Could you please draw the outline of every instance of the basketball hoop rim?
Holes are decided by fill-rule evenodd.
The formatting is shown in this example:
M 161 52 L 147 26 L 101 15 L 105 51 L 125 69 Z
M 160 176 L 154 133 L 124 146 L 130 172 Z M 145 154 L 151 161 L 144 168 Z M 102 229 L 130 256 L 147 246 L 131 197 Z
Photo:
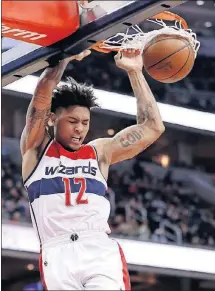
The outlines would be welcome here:
M 164 11 L 148 18 L 148 20 L 152 20 L 152 19 L 156 20 L 167 21 L 174 21 L 180 23 L 182 29 L 184 30 L 188 30 L 188 25 L 185 19 L 179 15 L 171 12 L 169 11 Z M 110 48 L 107 44 L 106 45 L 104 40 L 102 40 L 98 42 L 90 47 L 90 49 L 92 49 L 98 51 L 102 53 L 109 53 L 112 51 L 118 52 L 120 49 L 120 45 L 119 48 Z

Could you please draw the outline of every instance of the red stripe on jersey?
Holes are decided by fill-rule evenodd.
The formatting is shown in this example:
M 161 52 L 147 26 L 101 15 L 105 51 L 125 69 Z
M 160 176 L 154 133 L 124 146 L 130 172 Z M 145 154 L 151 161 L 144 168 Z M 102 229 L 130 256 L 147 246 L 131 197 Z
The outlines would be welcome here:
M 45 290 L 49 290 L 48 289 L 46 285 L 44 276 L 43 267 L 42 252 L 41 250 L 39 258 L 39 266 L 41 281 L 43 286 Z
M 126 260 L 122 249 L 120 245 L 118 244 L 120 254 L 122 263 L 123 280 L 125 288 L 125 290 L 131 290 L 130 279 L 130 278 L 127 266 Z
M 69 151 L 65 149 L 58 143 L 54 141 L 53 141 L 46 153 L 46 156 L 51 157 L 59 158 L 59 156 L 64 156 L 73 160 L 84 159 L 97 159 L 96 154 L 93 148 L 89 145 L 85 145 L 81 146 L 79 150 L 72 152 Z

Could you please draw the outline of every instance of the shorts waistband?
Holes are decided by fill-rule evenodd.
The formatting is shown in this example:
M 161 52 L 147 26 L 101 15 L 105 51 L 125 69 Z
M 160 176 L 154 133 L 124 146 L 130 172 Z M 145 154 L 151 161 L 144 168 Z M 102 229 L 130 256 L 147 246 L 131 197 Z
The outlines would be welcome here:
M 83 239 L 103 237 L 104 238 L 108 238 L 109 235 L 107 233 L 98 231 L 71 231 L 71 233 L 68 233 L 49 239 L 43 243 L 42 244 L 42 249 L 49 247 L 60 245 L 68 243 L 73 243 L 77 241 L 82 241 Z

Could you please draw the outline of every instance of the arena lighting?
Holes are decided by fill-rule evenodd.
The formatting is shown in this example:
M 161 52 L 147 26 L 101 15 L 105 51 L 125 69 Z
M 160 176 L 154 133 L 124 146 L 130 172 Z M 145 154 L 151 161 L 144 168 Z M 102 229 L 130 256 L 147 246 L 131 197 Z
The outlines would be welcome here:
M 202 6 L 200 5 L 204 5 L 204 1 L 200 0 L 198 0 L 196 1 L 197 5 Z
M 108 135 L 112 136 L 113 135 L 115 134 L 115 130 L 113 129 L 108 129 L 107 131 Z
M 210 113 L 206 112 L 202 112 L 195 110 L 185 108 L 162 103 L 158 103 L 159 108 L 163 121 L 169 123 L 202 130 L 206 130 L 208 131 L 215 132 L 215 114 Z M 102 108 L 108 110 L 127 114 L 132 116 L 136 116 L 136 99 L 130 96 L 101 90 L 95 88 L 95 93 Z M 38 81 L 38 77 L 29 75 L 4 87 L 4 89 L 15 91 L 32 95 Z M 63 82 L 59 83 L 63 85 Z
M 31 271 L 35 269 L 35 268 L 34 264 L 29 264 L 25 267 L 30 271 Z
M 215 274 L 215 251 L 213 250 L 204 249 L 193 247 L 189 247 L 172 245 L 147 242 L 115 238 L 123 248 L 127 262 L 132 265 L 145 266 L 160 268 L 166 268 L 175 270 L 195 272 L 211 274 Z M 19 225 L 3 224 L 2 227 L 2 250 L 8 250 L 30 252 L 39 254 L 40 247 L 36 234 L 33 228 Z
M 204 23 L 205 27 L 209 28 L 212 27 L 212 23 L 208 21 Z

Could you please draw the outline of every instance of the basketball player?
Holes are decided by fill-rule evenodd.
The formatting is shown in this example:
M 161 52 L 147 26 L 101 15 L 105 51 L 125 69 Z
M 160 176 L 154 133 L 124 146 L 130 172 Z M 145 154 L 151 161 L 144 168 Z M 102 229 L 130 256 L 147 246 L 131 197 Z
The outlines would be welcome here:
M 164 126 L 154 97 L 142 73 L 143 61 L 138 51 L 129 50 L 116 54 L 115 59 L 116 65 L 127 72 L 137 100 L 137 124 L 127 128 L 118 133 L 112 138 L 103 138 L 95 140 L 86 145 L 82 144 L 89 130 L 90 118 L 90 109 L 96 105 L 96 100 L 92 88 L 83 85 L 73 84 L 69 81 L 66 85 L 56 88 L 68 63 L 74 59 L 81 60 L 91 53 L 87 51 L 63 60 L 55 67 L 48 67 L 40 77 L 28 110 L 26 120 L 26 125 L 21 138 L 21 148 L 23 159 L 23 164 L 22 168 L 24 183 L 29 196 L 32 220 L 40 241 L 41 248 L 40 269 L 43 284 L 46 290 L 130 290 L 129 277 L 124 256 L 122 250 L 116 241 L 108 237 L 110 230 L 107 222 L 110 210 L 109 202 L 105 197 L 109 165 L 134 157 L 158 139 L 164 131 Z M 54 134 L 50 138 L 48 130 L 52 126 Z

